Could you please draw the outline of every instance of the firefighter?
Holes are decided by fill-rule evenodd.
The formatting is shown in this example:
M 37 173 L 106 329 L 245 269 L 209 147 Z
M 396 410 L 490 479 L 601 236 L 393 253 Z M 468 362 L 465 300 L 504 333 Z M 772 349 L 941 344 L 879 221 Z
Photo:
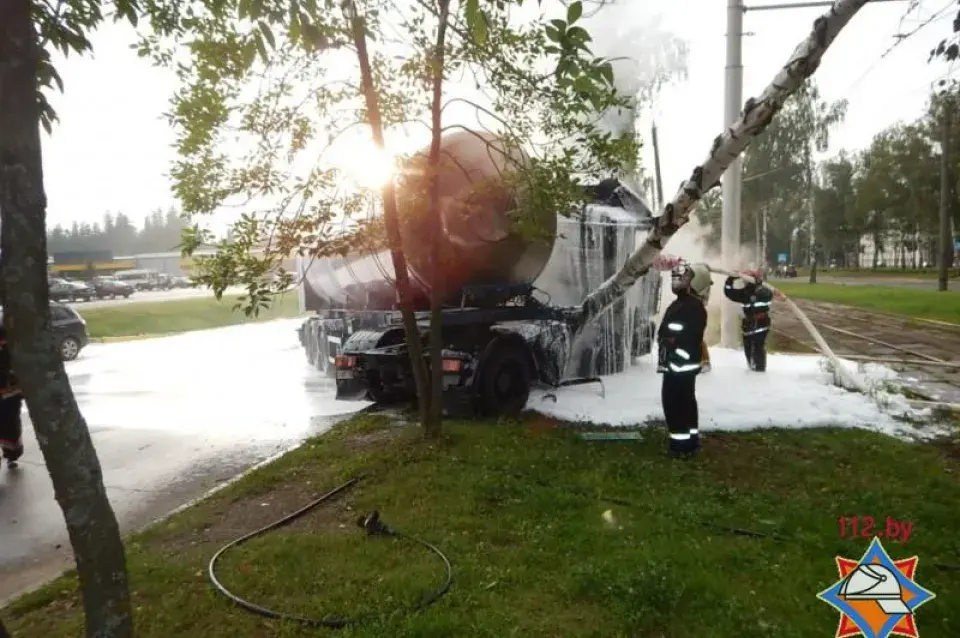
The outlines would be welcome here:
M 730 300 L 741 305 L 743 311 L 742 332 L 744 352 L 750 369 L 759 372 L 764 372 L 766 368 L 766 338 L 771 326 L 770 307 L 774 296 L 770 289 L 762 285 L 762 275 L 759 270 L 743 272 L 740 277 L 729 276 L 724 283 L 724 294 Z
M 10 353 L 7 341 L 6 326 L 2 322 L 0 326 L 0 455 L 11 464 L 16 462 L 23 454 L 21 413 L 23 401 L 18 381 L 12 370 Z
M 669 454 L 676 458 L 685 458 L 694 455 L 700 447 L 698 420 L 698 408 L 695 390 L 696 377 L 702 368 L 702 349 L 707 320 L 706 306 L 712 283 L 710 271 L 705 264 L 692 264 L 681 263 L 673 269 L 671 276 L 671 286 L 676 298 L 665 311 L 658 332 L 658 372 L 662 372 L 662 405 L 669 432 Z

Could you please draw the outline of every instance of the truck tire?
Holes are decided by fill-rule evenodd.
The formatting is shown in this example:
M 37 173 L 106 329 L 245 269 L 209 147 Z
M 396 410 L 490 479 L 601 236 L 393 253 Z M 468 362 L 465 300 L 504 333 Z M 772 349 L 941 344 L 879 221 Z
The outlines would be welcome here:
M 315 359 L 314 364 L 317 370 L 325 374 L 329 374 L 329 358 L 327 336 L 326 331 L 322 324 L 318 324 L 314 332 Z
M 495 348 L 482 364 L 477 395 L 479 411 L 487 417 L 515 416 L 523 411 L 529 398 L 532 371 L 525 351 L 518 347 L 511 347 L 504 344 Z
M 314 345 L 313 326 L 309 323 L 307 323 L 301 327 L 302 333 L 302 344 L 309 366 L 316 366 L 316 350 Z

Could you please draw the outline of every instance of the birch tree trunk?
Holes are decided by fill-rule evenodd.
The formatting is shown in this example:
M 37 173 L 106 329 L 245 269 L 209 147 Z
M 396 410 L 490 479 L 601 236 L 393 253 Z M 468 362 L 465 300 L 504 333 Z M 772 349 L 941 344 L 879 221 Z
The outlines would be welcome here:
M 132 637 L 133 628 L 124 550 L 119 528 L 104 487 L 101 468 L 86 424 L 80 413 L 51 331 L 48 294 L 45 214 L 37 73 L 39 46 L 31 15 L 31 0 L 4 0 L 0 5 L 0 225 L 0 280 L 13 362 L 57 500 L 63 512 L 75 558 L 86 619 L 86 636 L 100 638 Z
M 621 298 L 638 279 L 648 272 L 654 260 L 675 233 L 688 222 L 690 213 L 703 194 L 716 186 L 725 170 L 743 151 L 752 139 L 762 133 L 790 95 L 796 92 L 806 79 L 814 73 L 827 49 L 842 29 L 868 0 L 838 0 L 827 12 L 815 21 L 811 33 L 796 49 L 786 64 L 758 99 L 749 98 L 739 119 L 715 140 L 706 161 L 696 168 L 672 201 L 665 206 L 642 246 L 630 256 L 624 266 L 612 277 L 584 300 L 580 329 Z

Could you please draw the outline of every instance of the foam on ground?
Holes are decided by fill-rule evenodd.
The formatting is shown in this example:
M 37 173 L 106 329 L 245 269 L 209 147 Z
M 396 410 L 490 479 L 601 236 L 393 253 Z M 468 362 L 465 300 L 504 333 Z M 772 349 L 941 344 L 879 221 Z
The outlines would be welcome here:
M 776 427 L 800 428 L 834 426 L 864 428 L 900 437 L 923 438 L 943 433 L 935 428 L 910 425 L 930 417 L 930 411 L 913 409 L 904 397 L 895 392 L 896 372 L 884 366 L 870 364 L 860 367 L 845 361 L 849 371 L 863 379 L 870 392 L 865 394 L 845 390 L 832 384 L 833 374 L 823 357 L 792 354 L 769 354 L 766 373 L 749 371 L 742 351 L 716 347 L 711 349 L 712 372 L 698 376 L 697 389 L 701 431 L 737 431 Z M 557 402 L 543 401 L 544 391 L 532 393 L 527 408 L 565 420 L 620 426 L 635 426 L 663 418 L 660 396 L 661 381 L 652 356 L 647 356 L 627 371 L 604 379 L 606 398 L 601 397 L 599 387 L 594 384 L 562 388 L 556 392 Z

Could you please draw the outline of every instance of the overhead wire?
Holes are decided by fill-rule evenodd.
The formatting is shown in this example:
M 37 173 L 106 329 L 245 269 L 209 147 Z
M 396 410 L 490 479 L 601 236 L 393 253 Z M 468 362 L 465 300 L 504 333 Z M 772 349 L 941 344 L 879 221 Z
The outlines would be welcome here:
M 946 4 L 911 30 L 905 33 L 898 33 L 893 36 L 896 40 L 857 77 L 851 85 L 841 92 L 844 97 L 848 95 L 877 68 L 879 64 L 901 45 L 926 27 L 946 17 L 944 13 L 956 5 L 955 0 L 949 0 Z M 909 7 L 900 18 L 898 29 L 903 26 L 906 16 L 920 6 L 920 2 L 911 2 Z

